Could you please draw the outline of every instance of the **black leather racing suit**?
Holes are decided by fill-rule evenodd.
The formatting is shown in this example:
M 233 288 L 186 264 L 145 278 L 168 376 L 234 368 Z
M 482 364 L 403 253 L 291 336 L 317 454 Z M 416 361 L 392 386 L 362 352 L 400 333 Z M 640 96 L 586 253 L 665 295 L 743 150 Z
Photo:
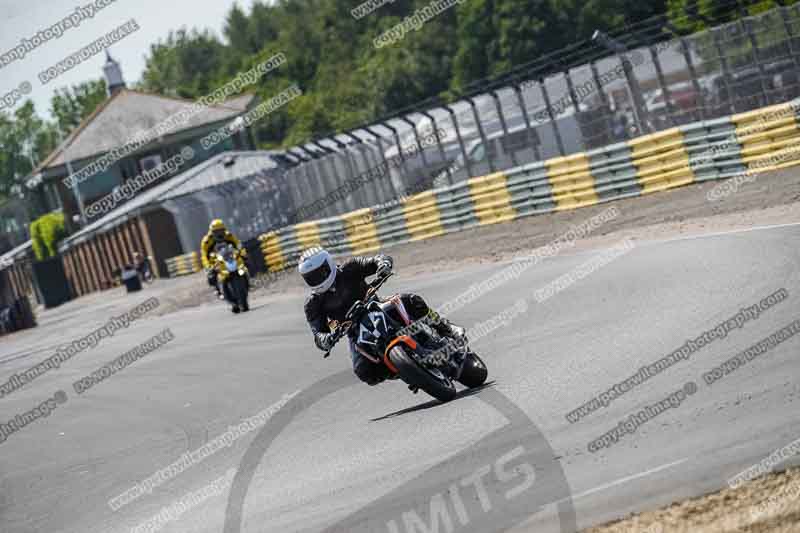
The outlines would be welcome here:
M 315 343 L 321 350 L 326 350 L 326 336 L 331 332 L 327 322 L 332 319 L 343 321 L 352 304 L 365 297 L 368 288 L 365 279 L 375 274 L 381 266 L 393 266 L 391 257 L 381 254 L 371 257 L 354 257 L 339 265 L 335 282 L 329 290 L 323 293 L 309 295 L 304 306 L 306 318 L 314 335 Z M 388 369 L 382 364 L 373 362 L 357 351 L 351 339 L 350 348 L 354 372 L 363 381 L 371 385 L 379 383 L 388 377 Z M 429 310 L 428 306 L 420 296 L 409 294 L 401 294 L 402 301 L 412 320 L 418 320 L 426 316 Z

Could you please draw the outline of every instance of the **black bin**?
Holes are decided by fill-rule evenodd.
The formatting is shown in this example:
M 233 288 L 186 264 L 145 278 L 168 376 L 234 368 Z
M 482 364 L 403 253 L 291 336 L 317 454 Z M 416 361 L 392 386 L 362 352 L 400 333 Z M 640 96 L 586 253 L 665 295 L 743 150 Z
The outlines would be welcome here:
M 32 272 L 35 282 L 35 286 L 42 302 L 46 309 L 56 307 L 70 300 L 72 296 L 70 292 L 69 282 L 66 276 L 63 264 L 63 260 L 61 256 L 56 256 L 40 261 L 32 262 Z
M 137 270 L 124 268 L 121 272 L 121 277 L 122 281 L 126 288 L 128 293 L 137 292 L 141 290 L 142 286 L 140 278 Z

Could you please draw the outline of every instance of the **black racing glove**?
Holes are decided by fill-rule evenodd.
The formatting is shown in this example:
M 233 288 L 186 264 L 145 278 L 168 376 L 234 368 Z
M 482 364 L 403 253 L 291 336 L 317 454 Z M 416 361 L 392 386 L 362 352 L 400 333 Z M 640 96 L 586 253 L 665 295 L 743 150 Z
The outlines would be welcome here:
M 315 342 L 318 348 L 324 351 L 332 350 L 335 342 L 335 335 L 332 333 L 317 333 L 315 337 Z
M 392 272 L 392 262 L 389 260 L 383 260 L 379 262 L 377 271 L 376 272 L 376 276 L 380 278 L 385 276 Z

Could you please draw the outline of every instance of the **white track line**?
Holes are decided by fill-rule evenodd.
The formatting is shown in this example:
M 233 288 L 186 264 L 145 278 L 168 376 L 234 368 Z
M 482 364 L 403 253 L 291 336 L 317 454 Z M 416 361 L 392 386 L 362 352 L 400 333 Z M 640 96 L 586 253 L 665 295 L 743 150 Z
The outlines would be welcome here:
M 694 235 L 686 235 L 662 239 L 645 239 L 639 238 L 635 235 L 628 235 L 627 238 L 632 238 L 635 242 L 636 246 L 651 245 L 697 239 L 723 236 L 762 230 L 775 229 L 800 225 L 800 222 L 761 226 L 756 226 L 720 232 L 708 233 L 702 233 Z M 592 255 L 609 249 L 611 245 L 572 252 L 562 253 L 541 259 L 541 262 L 566 257 L 578 257 L 588 255 Z M 519 256 L 498 262 L 499 265 L 530 261 L 530 256 Z M 603 236 L 614 236 L 614 233 Z M 620 233 L 627 231 L 623 229 Z M 644 226 L 643 230 L 649 226 Z M 621 234 L 620 239 L 624 237 Z M 579 243 L 583 241 L 576 241 Z
M 640 473 L 624 477 L 616 480 L 568 497 L 564 498 L 553 503 L 557 504 L 566 501 L 570 499 L 574 501 L 594 493 L 602 491 L 615 486 L 623 484 L 636 479 L 650 475 L 683 463 L 689 460 L 689 458 L 685 458 L 680 460 L 665 464 Z
M 790 223 L 761 226 L 754 226 L 747 228 L 743 228 L 719 232 L 709 233 L 702 233 L 695 235 L 687 235 L 665 239 L 648 241 L 644 240 L 642 241 L 646 243 L 658 243 L 678 241 L 712 237 L 729 235 L 754 231 L 773 229 L 796 226 L 800 225 L 800 222 Z

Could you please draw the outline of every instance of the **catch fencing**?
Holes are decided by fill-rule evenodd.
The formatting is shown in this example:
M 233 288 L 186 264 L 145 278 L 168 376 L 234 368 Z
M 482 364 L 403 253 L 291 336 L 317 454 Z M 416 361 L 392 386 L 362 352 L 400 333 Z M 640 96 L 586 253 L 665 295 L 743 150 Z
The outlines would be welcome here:
M 579 153 L 699 121 L 716 119 L 788 101 L 800 95 L 800 3 L 731 22 L 690 36 L 665 39 L 661 28 L 642 37 L 631 31 L 625 51 L 612 55 L 600 44 L 585 45 L 577 55 L 567 50 L 547 59 L 548 66 L 517 73 L 490 90 L 446 105 L 433 105 L 336 136 L 293 147 L 288 151 L 301 163 L 287 171 L 286 180 L 292 205 L 303 205 L 314 199 L 326 198 L 352 178 L 377 167 L 389 166 L 388 177 L 357 189 L 342 199 L 327 202 L 313 218 L 324 218 L 391 201 L 421 182 L 430 188 L 458 183 L 467 179 Z M 659 41 L 638 47 L 636 42 L 661 37 Z M 596 59 L 572 66 L 576 57 Z M 435 143 L 421 141 L 432 134 Z M 397 165 L 387 165 L 393 158 L 399 160 Z
M 800 164 L 800 98 L 787 103 L 708 121 L 699 121 L 583 153 L 528 164 L 417 194 L 392 203 L 286 227 L 261 236 L 262 249 L 269 271 L 279 271 L 295 265 L 304 248 L 324 245 L 336 254 L 363 254 L 397 244 L 418 241 L 478 226 L 505 222 L 521 217 L 594 205 L 604 202 L 642 195 L 709 180 L 726 180 L 723 184 L 757 179 L 758 175 Z
M 279 269 L 305 247 L 320 241 L 343 253 L 360 253 L 384 245 L 421 239 L 475 225 L 661 190 L 683 184 L 733 175 L 775 147 L 764 135 L 795 135 L 780 128 L 742 135 L 736 121 L 749 121 L 747 114 L 800 97 L 800 3 L 740 19 L 688 36 L 665 37 L 663 19 L 656 26 L 622 29 L 621 34 L 557 52 L 453 103 L 422 103 L 412 112 L 286 150 L 292 166 L 268 187 L 251 183 L 246 195 L 238 191 L 214 198 L 214 211 L 233 212 L 244 201 L 270 206 L 268 216 L 238 217 L 245 229 L 229 224 L 246 239 L 260 233 L 268 267 Z M 379 176 L 352 187 L 353 182 L 373 173 Z M 313 205 L 313 211 L 297 207 Z

